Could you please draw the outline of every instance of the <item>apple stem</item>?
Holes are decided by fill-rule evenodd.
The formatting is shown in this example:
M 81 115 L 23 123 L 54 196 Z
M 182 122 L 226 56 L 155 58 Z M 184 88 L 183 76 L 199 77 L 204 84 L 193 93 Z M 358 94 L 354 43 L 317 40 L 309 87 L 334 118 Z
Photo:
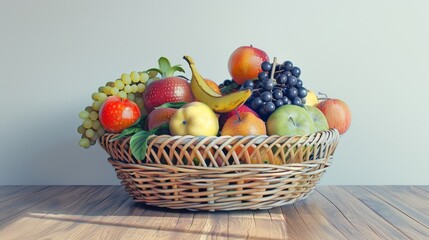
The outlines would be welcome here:
M 275 70 L 277 63 L 277 57 L 274 57 L 273 61 L 273 65 L 272 66 L 270 80 L 273 80 L 271 81 L 275 82 L 274 77 Z
M 237 108 L 235 110 L 235 114 L 236 114 L 239 121 L 240 123 L 241 121 L 241 119 L 239 114 Z
M 322 95 L 322 97 L 318 97 L 318 99 L 323 100 L 329 99 L 328 95 L 326 93 L 318 92 L 318 95 Z

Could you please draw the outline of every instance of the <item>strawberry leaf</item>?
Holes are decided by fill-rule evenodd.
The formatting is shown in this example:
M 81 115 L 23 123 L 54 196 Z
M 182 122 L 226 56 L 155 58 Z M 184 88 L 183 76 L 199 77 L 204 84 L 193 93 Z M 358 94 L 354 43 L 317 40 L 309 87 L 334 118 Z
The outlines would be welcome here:
M 168 59 L 164 57 L 162 57 L 158 60 L 159 68 L 159 69 L 161 73 L 162 77 L 166 77 L 166 73 L 168 72 L 171 67 L 171 65 Z
M 165 72 L 166 77 L 170 77 L 174 75 L 175 72 L 180 72 L 185 73 L 184 69 L 179 65 L 177 65 L 170 67 L 166 72 L 166 74 Z
M 156 68 L 151 68 L 146 71 L 147 72 L 153 71 L 157 72 L 157 73 L 162 75 L 162 71 L 161 73 L 160 69 Z

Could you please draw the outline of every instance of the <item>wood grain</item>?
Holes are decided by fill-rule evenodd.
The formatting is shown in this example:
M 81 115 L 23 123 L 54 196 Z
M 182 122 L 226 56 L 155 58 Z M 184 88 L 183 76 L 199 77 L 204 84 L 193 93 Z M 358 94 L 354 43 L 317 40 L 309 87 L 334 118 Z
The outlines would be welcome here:
M 218 212 L 195 212 L 184 210 L 174 210 L 155 207 L 133 202 L 121 186 L 0 186 L 0 240 L 15 239 L 154 239 L 158 240 L 169 239 L 262 239 L 272 240 L 279 239 L 429 239 L 429 186 L 320 186 L 307 198 L 293 204 L 267 210 Z

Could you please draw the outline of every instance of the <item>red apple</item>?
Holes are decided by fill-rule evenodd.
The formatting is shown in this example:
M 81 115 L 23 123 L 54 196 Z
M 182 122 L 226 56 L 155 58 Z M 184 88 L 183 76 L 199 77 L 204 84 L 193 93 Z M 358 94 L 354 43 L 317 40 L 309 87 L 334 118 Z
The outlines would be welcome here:
M 137 104 L 127 99 L 123 99 L 117 96 L 109 96 L 100 108 L 99 113 L 99 118 L 100 122 L 104 129 L 108 132 L 115 133 L 119 133 L 132 125 L 140 118 L 141 114 L 139 108 Z
M 247 106 L 245 105 L 243 105 L 237 108 L 237 109 L 227 113 L 223 113 L 219 115 L 219 124 L 220 128 L 222 128 L 227 120 L 231 117 L 236 115 L 236 110 L 239 113 L 249 112 L 253 114 L 257 117 L 260 118 L 260 117 L 257 113 Z
M 262 71 L 261 66 L 262 62 L 269 61 L 269 57 L 268 57 L 267 53 L 260 49 L 256 48 L 252 46 L 243 46 L 236 49 L 230 56 L 228 63 L 228 69 L 231 76 L 233 80 L 237 83 L 241 85 L 247 80 L 252 80 L 257 78 L 259 73 Z
M 344 134 L 349 128 L 351 124 L 351 112 L 349 108 L 345 102 L 341 100 L 337 99 L 327 99 L 317 104 L 316 107 L 320 109 L 325 116 L 328 122 L 329 128 L 336 128 L 340 134 Z

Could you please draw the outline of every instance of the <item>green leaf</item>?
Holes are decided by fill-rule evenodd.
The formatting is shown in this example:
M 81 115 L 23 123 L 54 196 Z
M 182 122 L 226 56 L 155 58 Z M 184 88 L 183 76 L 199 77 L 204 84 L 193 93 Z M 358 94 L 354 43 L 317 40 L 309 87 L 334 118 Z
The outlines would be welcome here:
M 180 72 L 185 73 L 184 69 L 179 65 L 177 65 L 170 67 L 166 72 L 166 74 L 165 72 L 166 77 L 170 77 L 174 75 L 175 72 Z
M 134 157 L 141 160 L 144 160 L 145 158 L 147 147 L 147 143 L 148 139 L 151 134 L 151 132 L 145 131 L 140 131 L 133 135 L 130 140 L 130 145 L 131 151 Z
M 145 115 L 143 115 L 132 125 L 126 129 L 125 129 L 116 137 L 108 141 L 110 142 L 118 140 L 132 135 L 143 130 L 143 126 L 145 121 L 146 121 L 147 116 Z
M 165 103 L 157 107 L 155 107 L 155 109 L 164 108 L 173 108 L 178 109 L 182 107 L 184 105 L 188 103 L 186 102 L 167 102 L 169 103 Z
M 171 67 L 171 65 L 168 59 L 164 57 L 162 57 L 158 60 L 159 68 L 159 69 L 161 73 L 162 77 L 166 77 L 165 76 L 167 72 Z
M 163 124 L 152 130 L 153 132 L 154 130 L 154 134 L 160 135 L 165 134 L 170 134 L 169 128 L 169 124 L 168 123 L 164 123 L 166 124 Z
M 110 142 L 115 141 L 120 139 L 125 138 L 129 136 L 133 135 L 143 130 L 141 127 L 132 127 L 128 128 L 124 130 L 116 137 L 108 141 Z
M 156 68 L 151 68 L 147 70 L 146 71 L 146 72 L 153 71 L 157 72 L 157 73 L 162 75 L 162 71 L 161 73 L 160 69 Z
M 133 135 L 130 140 L 130 148 L 132 153 L 135 158 L 142 160 L 144 160 L 146 156 L 147 146 L 148 140 L 151 135 L 156 134 L 169 134 L 169 125 L 166 123 L 155 128 L 150 131 L 146 131 L 142 130 Z
M 233 83 L 227 86 L 225 86 L 220 89 L 222 94 L 226 94 L 224 95 L 232 93 L 233 91 L 237 89 L 238 90 L 240 86 L 241 85 L 236 84 L 238 83 L 233 82 Z

